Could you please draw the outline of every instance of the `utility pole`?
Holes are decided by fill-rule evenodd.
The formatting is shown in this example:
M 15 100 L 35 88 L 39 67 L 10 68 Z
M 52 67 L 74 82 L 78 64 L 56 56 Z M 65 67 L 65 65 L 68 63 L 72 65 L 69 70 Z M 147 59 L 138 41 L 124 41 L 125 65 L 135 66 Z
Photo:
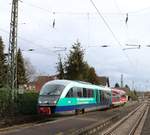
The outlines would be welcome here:
M 132 82 L 132 90 L 136 89 L 134 87 L 134 79 Z
M 11 18 L 10 27 L 9 43 L 8 54 L 8 65 L 9 63 L 8 72 L 8 84 L 10 87 L 12 91 L 12 97 L 14 100 L 14 89 L 17 88 L 17 54 L 16 56 L 17 52 L 17 34 L 18 18 L 18 0 L 12 0 Z
M 121 88 L 123 88 L 123 74 L 121 74 Z

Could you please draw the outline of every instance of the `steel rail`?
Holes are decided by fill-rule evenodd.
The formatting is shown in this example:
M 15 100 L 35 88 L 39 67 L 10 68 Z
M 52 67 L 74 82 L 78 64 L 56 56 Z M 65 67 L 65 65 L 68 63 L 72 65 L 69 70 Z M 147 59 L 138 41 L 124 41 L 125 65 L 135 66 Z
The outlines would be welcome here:
M 109 118 L 102 121 L 96 122 L 96 123 L 91 125 L 77 130 L 72 132 L 69 132 L 68 135 L 89 135 L 98 134 L 100 134 L 98 133 L 103 131 L 103 129 L 105 129 L 110 126 L 115 122 L 119 120 L 120 119 L 120 115 L 122 115 L 118 113 L 110 117 Z M 140 106 L 136 107 L 137 108 Z
M 112 135 L 110 134 L 114 131 L 122 124 L 132 116 L 142 107 L 146 104 L 141 104 L 141 105 L 136 108 L 136 109 L 131 112 L 117 123 L 115 124 L 117 125 L 115 125 L 111 128 L 107 130 L 107 131 L 102 134 L 103 135 Z
M 141 122 L 148 108 L 149 108 L 148 105 L 146 107 L 140 116 L 131 130 L 129 134 L 130 135 L 134 135 L 134 134 Z

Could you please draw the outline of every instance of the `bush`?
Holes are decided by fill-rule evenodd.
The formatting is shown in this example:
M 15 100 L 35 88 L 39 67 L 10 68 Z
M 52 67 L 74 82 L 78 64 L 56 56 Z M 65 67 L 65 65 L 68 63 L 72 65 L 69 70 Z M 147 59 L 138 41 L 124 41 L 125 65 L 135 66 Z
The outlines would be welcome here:
M 11 115 L 30 115 L 37 114 L 37 105 L 38 97 L 38 93 L 32 92 L 34 91 L 30 92 L 26 92 L 23 94 L 16 94 L 14 102 L 11 97 L 11 90 L 8 88 L 1 88 L 0 91 L 0 118 L 7 117 Z
M 136 94 L 132 91 L 128 91 L 127 94 L 131 99 L 135 101 L 139 99 L 138 98 Z
M 17 110 L 19 114 L 31 115 L 36 114 L 37 114 L 37 105 L 38 97 L 38 93 L 32 92 L 27 92 L 29 93 L 19 94 L 18 93 L 17 100 Z
M 10 114 L 11 99 L 11 93 L 10 89 L 6 88 L 0 88 L 0 117 L 4 117 Z

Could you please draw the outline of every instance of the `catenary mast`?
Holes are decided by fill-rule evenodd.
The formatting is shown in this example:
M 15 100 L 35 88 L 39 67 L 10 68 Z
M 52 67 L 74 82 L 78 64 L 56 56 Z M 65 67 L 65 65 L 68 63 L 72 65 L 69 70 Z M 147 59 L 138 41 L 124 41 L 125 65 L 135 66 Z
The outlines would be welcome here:
M 17 52 L 17 34 L 18 18 L 18 0 L 12 0 L 11 18 L 10 27 L 9 43 L 8 54 L 8 65 L 9 63 L 8 70 L 8 84 L 12 90 L 12 97 L 14 97 L 14 93 L 13 89 L 17 88 L 17 54 L 16 56 Z

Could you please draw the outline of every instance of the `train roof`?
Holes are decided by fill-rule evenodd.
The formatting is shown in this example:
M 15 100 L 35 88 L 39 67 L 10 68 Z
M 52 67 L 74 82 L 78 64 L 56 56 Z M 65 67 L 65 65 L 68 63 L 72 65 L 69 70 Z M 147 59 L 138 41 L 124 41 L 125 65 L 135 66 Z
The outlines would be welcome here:
M 99 89 L 107 91 L 111 91 L 112 90 L 108 87 L 97 85 L 92 84 L 88 82 L 79 81 L 73 80 L 52 80 L 54 81 L 50 81 L 45 84 L 45 85 L 52 84 L 58 84 L 66 86 L 69 85 L 74 86 L 75 85 L 79 87 L 90 88 Z
M 66 86 L 67 85 L 73 81 L 67 80 L 51 80 L 53 81 L 49 81 L 45 84 L 58 84 Z
M 112 88 L 112 92 L 113 91 L 119 94 L 123 94 L 122 95 L 126 93 L 125 91 L 120 89 L 114 88 Z

